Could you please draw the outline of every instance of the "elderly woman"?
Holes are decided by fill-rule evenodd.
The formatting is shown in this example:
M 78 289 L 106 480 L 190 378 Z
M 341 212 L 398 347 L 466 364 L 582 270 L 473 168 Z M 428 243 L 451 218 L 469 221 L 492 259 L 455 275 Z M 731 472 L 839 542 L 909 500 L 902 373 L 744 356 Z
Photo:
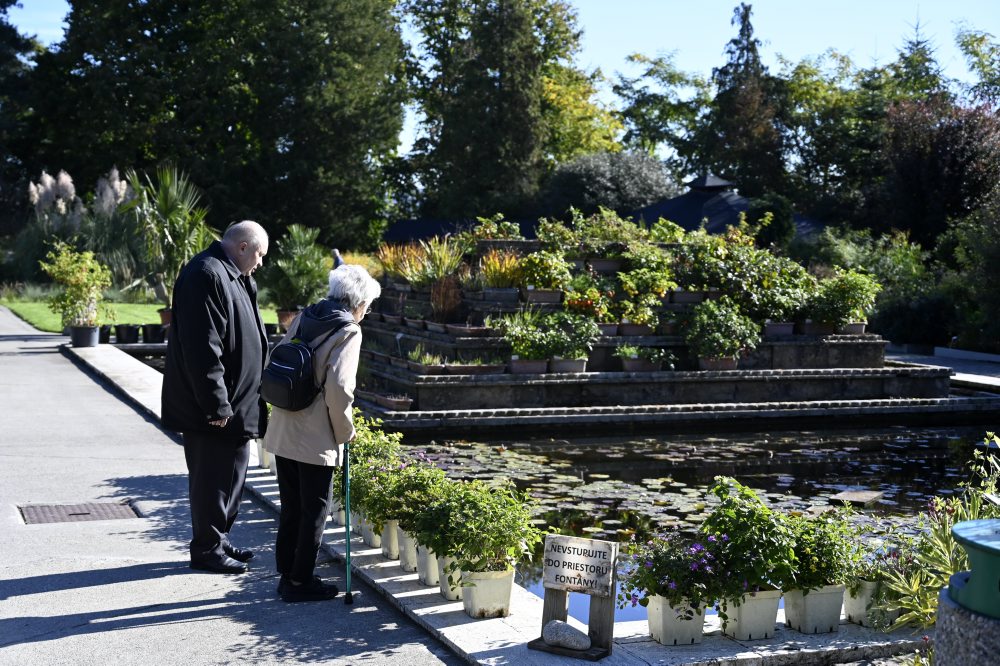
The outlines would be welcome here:
M 277 591 L 285 602 L 335 599 L 338 589 L 314 575 L 315 562 L 329 509 L 328 498 L 334 467 L 342 464 L 343 444 L 356 436 L 352 418 L 353 397 L 362 335 L 359 324 L 381 292 L 380 285 L 359 265 L 343 265 L 330 272 L 328 297 L 306 308 L 294 321 L 282 342 L 296 337 L 310 344 L 314 351 L 313 363 L 316 385 L 322 390 L 311 405 L 300 411 L 289 411 L 274 407 L 264 443 L 265 448 L 275 456 L 281 504 L 276 546 L 277 568 L 281 576 Z

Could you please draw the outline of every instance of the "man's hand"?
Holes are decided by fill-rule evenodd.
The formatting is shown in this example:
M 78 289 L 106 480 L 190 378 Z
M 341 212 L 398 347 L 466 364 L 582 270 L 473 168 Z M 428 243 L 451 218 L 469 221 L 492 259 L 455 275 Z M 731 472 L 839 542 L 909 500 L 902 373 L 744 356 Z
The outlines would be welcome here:
M 211 421 L 209 423 L 214 426 L 220 427 L 224 427 L 228 424 L 229 417 L 225 417 L 225 418 L 217 420 Z

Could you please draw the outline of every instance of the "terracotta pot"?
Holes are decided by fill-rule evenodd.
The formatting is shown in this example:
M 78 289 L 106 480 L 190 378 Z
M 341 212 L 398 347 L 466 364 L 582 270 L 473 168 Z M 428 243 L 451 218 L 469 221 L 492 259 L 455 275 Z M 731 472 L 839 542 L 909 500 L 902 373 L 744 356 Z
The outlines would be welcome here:
M 282 330 L 284 331 L 288 331 L 299 311 L 297 310 L 277 310 L 278 323 Z
M 164 326 L 169 326 L 172 322 L 172 310 L 168 307 L 158 309 L 158 313 L 160 317 L 161 323 Z

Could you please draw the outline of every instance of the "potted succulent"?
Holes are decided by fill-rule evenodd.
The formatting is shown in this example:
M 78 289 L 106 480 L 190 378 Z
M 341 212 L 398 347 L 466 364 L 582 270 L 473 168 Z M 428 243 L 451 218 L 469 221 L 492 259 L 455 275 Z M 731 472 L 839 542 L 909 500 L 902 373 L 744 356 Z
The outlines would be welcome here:
M 407 353 L 407 366 L 409 370 L 418 374 L 425 375 L 432 375 L 443 374 L 446 372 L 445 365 L 445 360 L 441 355 L 431 353 L 425 350 L 422 345 L 418 344 Z
M 857 552 L 854 533 L 847 521 L 835 512 L 831 511 L 815 517 L 797 516 L 789 518 L 795 541 L 795 564 L 792 575 L 784 590 L 786 626 L 800 632 L 812 634 L 833 632 L 839 629 L 840 612 L 843 605 L 845 584 L 853 568 Z
M 523 300 L 530 303 L 557 303 L 561 301 L 562 295 L 562 289 L 570 283 L 571 277 L 569 264 L 557 253 L 542 250 L 526 255 L 520 262 L 520 277 L 522 289 L 521 295 Z
M 41 269 L 62 287 L 61 291 L 49 298 L 49 308 L 61 317 L 62 326 L 70 328 L 72 345 L 76 347 L 97 346 L 99 337 L 99 314 L 110 315 L 110 310 L 102 303 L 104 290 L 111 286 L 111 270 L 95 259 L 93 251 L 78 252 L 64 242 L 56 242 L 53 249 L 46 254 L 47 261 L 40 261 Z
M 738 356 L 744 351 L 755 348 L 760 338 L 758 326 L 748 317 L 742 314 L 736 304 L 726 295 L 720 298 L 702 302 L 695 307 L 685 335 L 686 341 L 693 354 L 699 358 L 699 365 L 702 370 L 731 370 L 736 368 Z
M 785 516 L 767 506 L 753 490 L 728 477 L 716 477 L 714 486 L 708 491 L 720 501 L 701 525 L 700 534 L 707 541 L 711 540 L 720 547 L 716 557 L 721 586 L 719 610 L 724 632 L 738 640 L 756 640 L 773 637 L 775 629 L 777 612 L 782 586 L 792 579 L 795 538 Z
M 666 645 L 681 645 L 701 643 L 706 609 L 715 602 L 721 592 L 716 557 L 719 549 L 717 539 L 688 541 L 682 540 L 677 534 L 657 535 L 644 543 L 634 538 L 623 547 L 623 563 L 618 596 L 619 607 L 640 605 L 647 608 L 649 631 L 654 641 Z
M 827 330 L 857 333 L 864 331 L 863 325 L 847 329 L 850 324 L 861 324 L 866 323 L 868 315 L 873 311 L 876 297 L 881 290 L 881 285 L 872 277 L 854 270 L 840 271 L 835 275 L 820 282 L 816 291 L 805 306 L 805 310 L 812 322 L 825 326 Z

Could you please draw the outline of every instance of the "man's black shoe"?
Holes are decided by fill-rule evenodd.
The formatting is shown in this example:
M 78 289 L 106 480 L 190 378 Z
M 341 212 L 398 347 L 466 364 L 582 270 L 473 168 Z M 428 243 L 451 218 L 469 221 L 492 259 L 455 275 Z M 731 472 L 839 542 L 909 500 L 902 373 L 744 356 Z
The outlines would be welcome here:
M 245 573 L 248 568 L 246 564 L 229 557 L 225 556 L 219 559 L 206 560 L 198 561 L 192 560 L 190 564 L 191 569 L 216 573 L 229 574 L 236 574 Z
M 253 559 L 255 554 L 252 550 L 235 547 L 225 543 L 222 548 L 227 556 L 240 562 L 246 563 Z
M 281 574 L 279 580 L 277 588 L 277 592 L 280 598 L 283 596 L 286 589 L 291 586 L 290 579 L 286 574 Z
M 299 585 L 292 584 L 290 578 L 283 589 L 279 583 L 279 593 L 283 601 L 292 603 L 299 602 L 332 600 L 340 593 L 336 586 L 322 581 L 319 577 L 314 577 L 312 581 Z

